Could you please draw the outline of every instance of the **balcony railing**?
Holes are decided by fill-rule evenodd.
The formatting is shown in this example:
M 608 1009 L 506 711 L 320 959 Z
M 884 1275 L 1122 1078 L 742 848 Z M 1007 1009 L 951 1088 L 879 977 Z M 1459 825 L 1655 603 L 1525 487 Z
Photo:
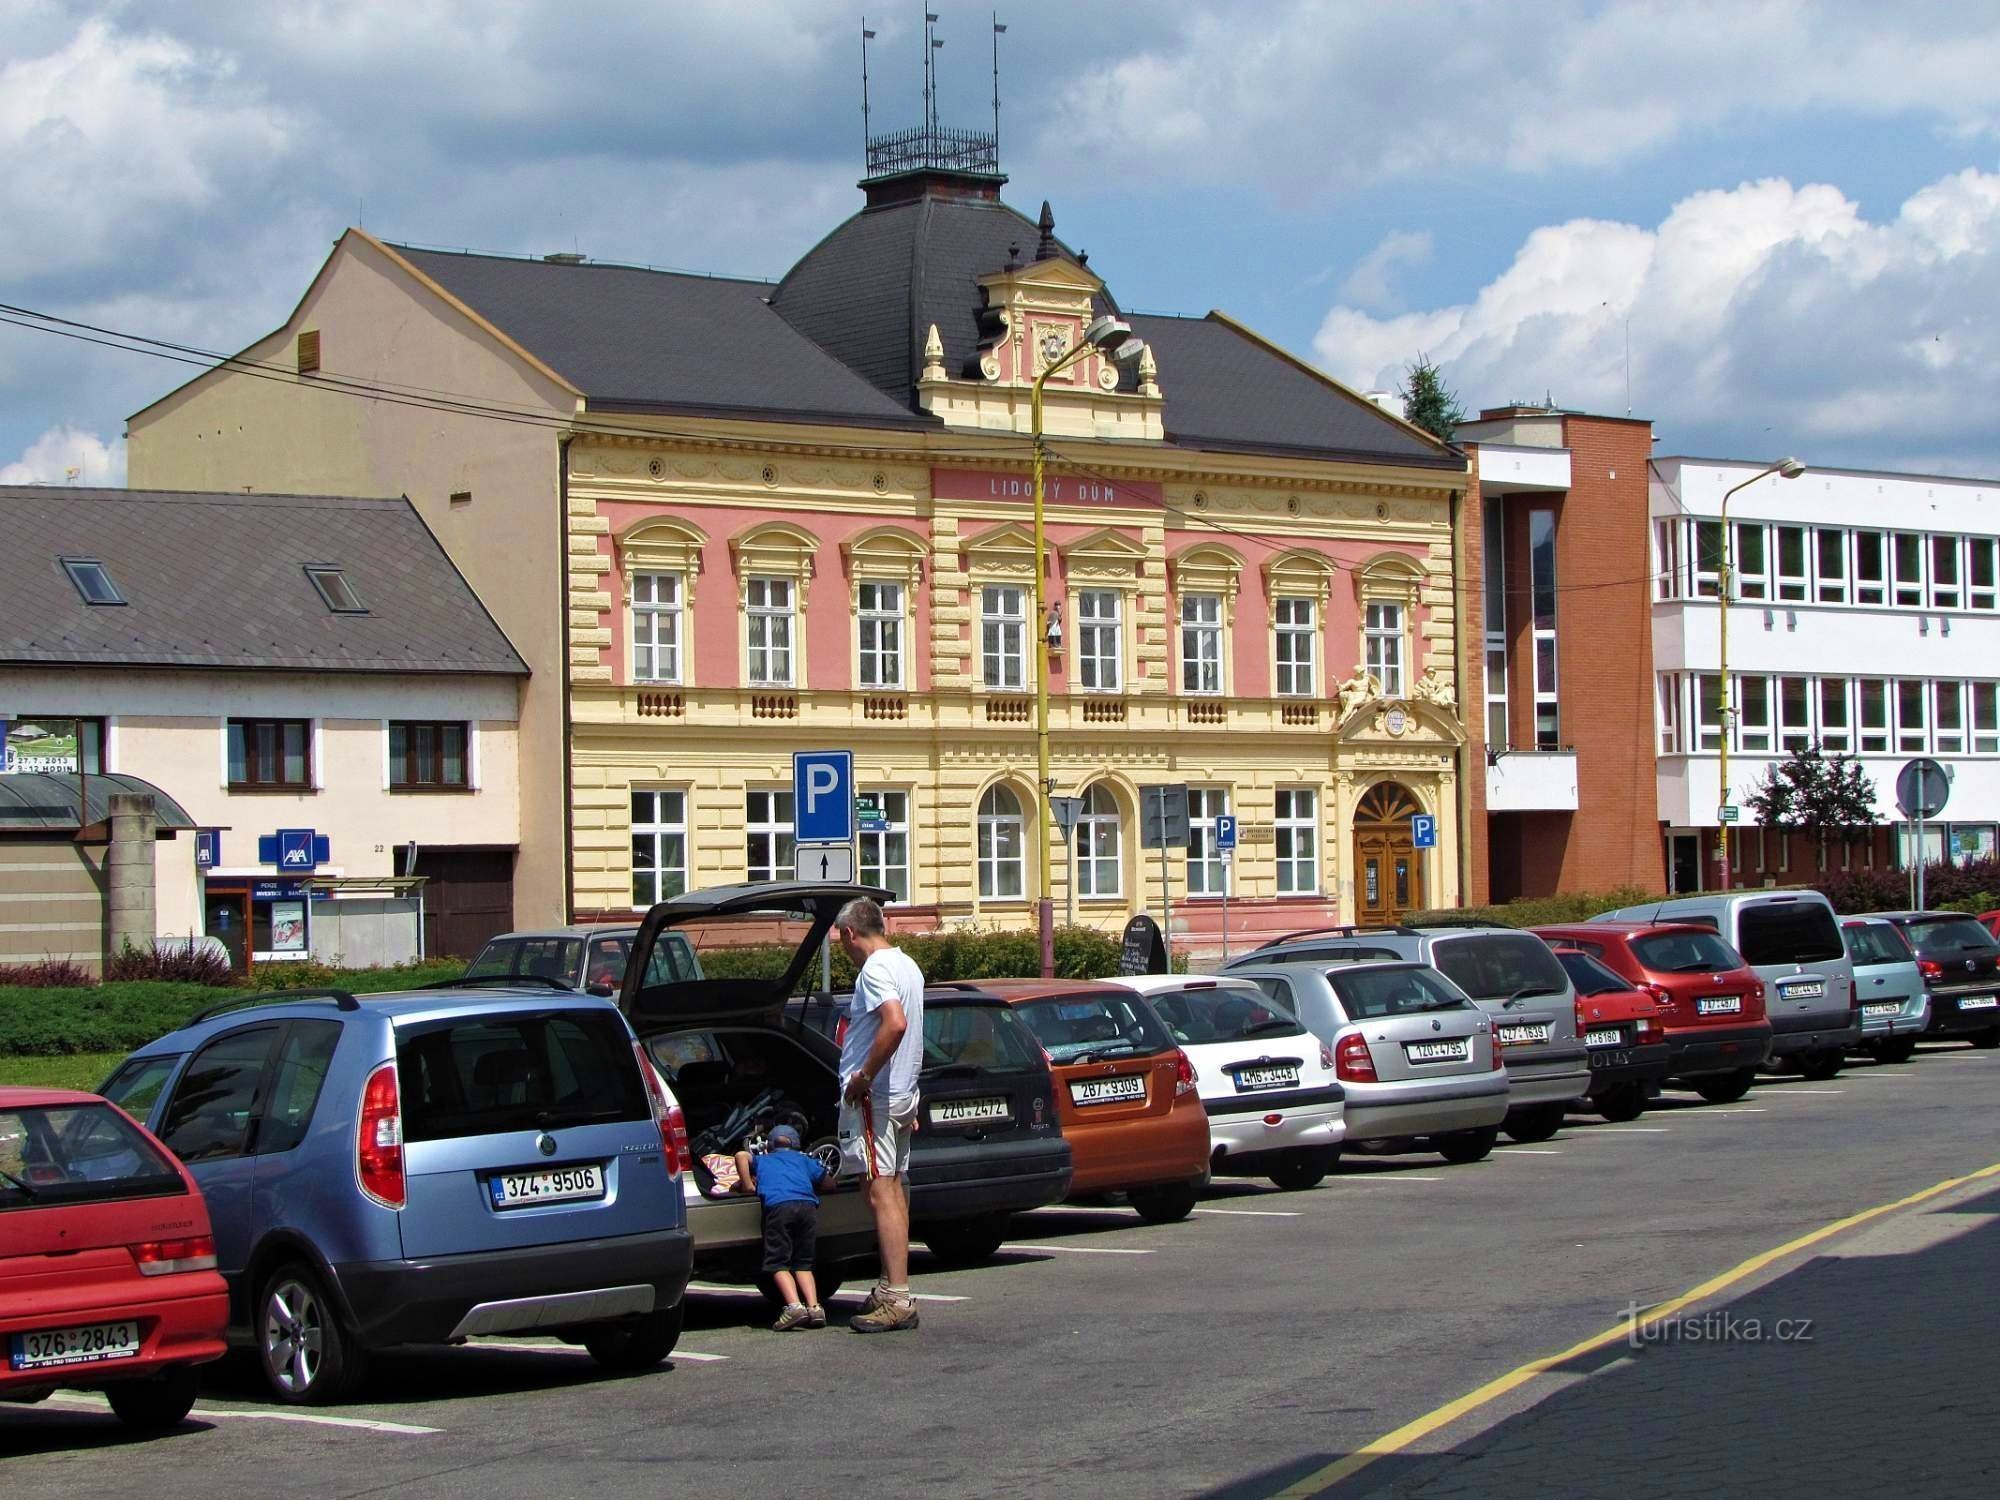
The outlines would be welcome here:
M 999 172 L 997 137 L 991 133 L 940 127 L 922 126 L 867 139 L 867 169 L 870 177 L 882 177 L 910 171 L 933 170 L 997 176 Z

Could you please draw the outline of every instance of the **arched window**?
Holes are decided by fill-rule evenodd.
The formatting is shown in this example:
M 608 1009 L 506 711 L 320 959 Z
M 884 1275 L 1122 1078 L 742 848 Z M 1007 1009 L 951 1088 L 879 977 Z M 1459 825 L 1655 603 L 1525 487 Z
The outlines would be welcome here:
M 1019 900 L 1024 894 L 1024 821 L 1020 802 L 1012 791 L 998 784 L 988 789 L 979 803 L 977 820 L 979 895 L 984 900 Z
M 1116 898 L 1122 893 L 1122 825 L 1118 802 L 1110 787 L 1100 781 L 1086 793 L 1076 828 L 1078 893 L 1085 898 Z

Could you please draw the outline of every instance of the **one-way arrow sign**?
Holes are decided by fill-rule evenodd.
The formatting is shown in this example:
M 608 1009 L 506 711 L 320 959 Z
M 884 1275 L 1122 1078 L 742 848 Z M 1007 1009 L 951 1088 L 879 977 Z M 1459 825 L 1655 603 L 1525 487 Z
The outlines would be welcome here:
M 854 852 L 851 843 L 801 842 L 796 845 L 795 872 L 798 879 L 852 884 L 854 878 Z

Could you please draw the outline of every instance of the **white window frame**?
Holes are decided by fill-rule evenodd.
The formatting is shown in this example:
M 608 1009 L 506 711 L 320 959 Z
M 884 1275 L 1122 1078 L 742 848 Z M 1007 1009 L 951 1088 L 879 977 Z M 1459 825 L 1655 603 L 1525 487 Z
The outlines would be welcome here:
M 1774 525 L 1771 536 L 1772 569 L 1774 580 L 1774 597 L 1778 602 L 1795 604 L 1808 602 L 1811 596 L 1810 578 L 1813 568 L 1811 528 L 1802 524 Z M 1798 554 L 1795 567 L 1789 565 L 1785 557 L 1788 537 L 1796 541 Z
M 1658 754 L 1669 755 L 1680 753 L 1682 748 L 1680 732 L 1681 677 L 1673 673 L 1662 673 L 1657 675 L 1656 690 L 1656 724 L 1658 732 Z
M 1892 588 L 1891 598 L 1897 608 L 1924 608 L 1926 603 L 1926 566 L 1929 550 L 1927 537 L 1922 533 L 1896 532 L 1890 534 L 1889 549 L 1889 570 Z M 1913 573 L 1905 572 L 1903 555 L 1905 542 L 1914 545 L 1916 552 L 1916 565 Z
M 1969 714 L 1972 754 L 2000 754 L 2000 684 L 1993 681 L 1976 681 L 1970 684 Z
M 909 592 L 901 582 L 868 578 L 856 584 L 857 646 L 857 684 L 864 690 L 901 690 L 906 687 L 905 668 L 906 611 Z
M 1928 577 L 1928 596 L 1932 610 L 1957 610 L 1963 607 L 1965 579 L 1964 550 L 1961 538 L 1955 535 L 1932 534 L 1927 540 L 1926 558 Z
M 1026 895 L 1027 819 L 1019 797 L 1012 788 L 997 783 L 984 791 L 976 807 L 978 886 L 980 900 L 987 903 L 1024 900 Z M 1005 851 L 1011 833 L 1012 853 Z M 1001 886 L 1011 883 L 1012 890 L 1003 890 Z
M 1848 599 L 1848 566 L 1849 551 L 1846 531 L 1836 528 L 1820 527 L 1813 531 L 1811 542 L 1815 602 L 1822 604 L 1844 605 Z M 1826 570 L 1830 560 L 1834 571 Z
M 1735 735 L 1736 750 L 1748 755 L 1765 755 L 1773 753 L 1774 711 L 1770 678 L 1755 674 L 1735 676 L 1733 684 L 1736 696 Z
M 1719 520 L 1697 518 L 1688 523 L 1692 529 L 1689 548 L 1689 562 L 1693 583 L 1693 595 L 1703 598 L 1718 598 L 1721 592 L 1720 577 L 1723 558 L 1723 527 Z M 1704 540 L 1712 536 L 1713 550 L 1704 548 Z M 1714 566 L 1705 568 L 1704 563 L 1712 558 Z
M 1776 721 L 1777 748 L 1783 753 L 1806 749 L 1814 743 L 1813 725 L 1815 692 L 1813 678 L 1786 676 L 1774 679 L 1773 695 Z M 1788 689 L 1794 689 L 1798 693 L 1797 718 L 1789 712 Z
M 1406 609 L 1400 600 L 1368 599 L 1364 606 L 1364 658 L 1366 669 L 1379 683 L 1384 697 L 1392 700 L 1404 697 L 1406 664 L 1405 639 Z
M 1894 743 L 1898 754 L 1923 754 L 1928 749 L 1930 695 L 1927 683 L 1920 679 L 1895 679 L 1893 683 L 1895 734 Z M 1916 712 L 1910 712 L 1913 704 Z
M 988 583 L 980 585 L 981 684 L 989 692 L 1024 692 L 1034 687 L 1028 659 L 1027 634 L 1030 590 L 1015 584 Z
M 2000 605 L 2000 546 L 1996 546 L 1996 538 L 1989 536 L 1973 536 L 1966 539 L 1966 566 L 1965 570 L 1966 608 L 1973 610 L 1990 612 Z M 1979 563 L 1984 559 L 1985 582 L 1978 581 Z
M 1733 577 L 1732 599 L 1762 602 L 1771 598 L 1772 535 L 1765 523 L 1754 521 L 1731 522 L 1733 531 L 1730 567 Z
M 1123 688 L 1124 594 L 1120 589 L 1079 589 L 1074 595 L 1075 652 L 1076 656 L 1075 683 L 1082 691 L 1096 693 L 1118 693 Z
M 1818 741 L 1822 748 L 1830 752 L 1847 753 L 1854 747 L 1854 717 L 1853 692 L 1850 678 L 1821 678 L 1815 680 L 1814 690 L 1816 722 Z
M 1318 691 L 1318 650 L 1319 618 L 1316 600 L 1310 597 L 1280 596 L 1273 600 L 1275 690 L 1278 696 L 1311 697 Z
M 1222 594 L 1210 592 L 1183 592 L 1179 597 L 1181 684 L 1183 694 L 1193 696 L 1219 696 L 1225 692 L 1224 652 L 1224 602 Z
M 1855 605 L 1866 607 L 1886 606 L 1889 598 L 1890 557 L 1892 546 L 1889 533 L 1872 527 L 1850 531 L 1852 564 L 1853 598 Z M 1875 554 L 1872 562 L 1865 559 L 1865 554 L 1872 548 Z
M 1682 598 L 1681 525 L 1673 519 L 1661 519 L 1654 522 L 1655 574 L 1655 598 L 1663 601 Z
M 1074 833 L 1078 899 L 1091 900 L 1121 899 L 1123 894 L 1123 819 L 1117 796 L 1108 784 L 1100 780 L 1086 790 Z
M 906 904 L 912 900 L 911 870 L 912 866 L 910 794 L 907 790 L 891 788 L 871 788 L 883 811 L 885 827 L 880 829 L 857 828 L 857 866 L 862 884 L 884 887 L 895 893 L 893 901 Z
M 685 892 L 688 888 L 689 862 L 688 791 L 683 788 L 657 788 L 635 787 L 630 790 L 629 808 L 631 821 L 633 909 L 645 911 L 659 901 Z M 638 857 L 642 840 L 649 847 L 650 865 L 642 869 Z M 651 893 L 642 893 L 641 881 L 650 881 Z M 678 862 L 668 858 L 677 843 Z M 677 882 L 670 887 L 668 881 L 670 875 Z
M 746 680 L 752 687 L 792 687 L 797 685 L 797 579 L 784 575 L 757 574 L 746 577 L 744 584 L 744 605 L 746 640 Z M 781 594 L 783 604 L 771 602 Z
M 1861 678 L 1855 682 L 1855 729 L 1858 754 L 1888 754 L 1894 742 L 1892 723 L 1895 693 L 1893 679 Z M 1870 687 L 1877 690 L 1874 702 L 1870 701 Z
M 1190 898 L 1217 897 L 1233 893 L 1233 860 L 1226 860 L 1215 845 L 1216 818 L 1229 812 L 1229 795 L 1226 787 L 1213 786 L 1189 788 L 1189 840 L 1187 850 L 1187 891 Z
M 647 569 L 631 573 L 631 680 L 643 683 L 678 684 L 682 682 L 685 605 L 685 579 L 680 572 Z
M 1936 753 L 1942 755 L 1960 755 L 1965 753 L 1968 729 L 1966 707 L 1965 683 L 1955 680 L 1937 680 L 1930 684 L 1931 701 L 1929 705 L 1933 743 Z
M 1696 673 L 1691 675 L 1693 702 L 1694 748 L 1702 752 L 1719 752 L 1727 725 L 1722 680 L 1719 673 Z
M 768 789 L 750 788 L 745 793 L 745 859 L 746 879 L 752 882 L 796 879 L 796 847 L 794 825 L 793 792 L 788 789 Z M 756 860 L 755 841 L 760 838 L 768 839 L 767 858 L 761 865 Z
M 1320 847 L 1319 796 L 1317 789 L 1301 787 L 1278 788 L 1274 795 L 1274 849 L 1278 896 L 1318 896 L 1322 890 Z

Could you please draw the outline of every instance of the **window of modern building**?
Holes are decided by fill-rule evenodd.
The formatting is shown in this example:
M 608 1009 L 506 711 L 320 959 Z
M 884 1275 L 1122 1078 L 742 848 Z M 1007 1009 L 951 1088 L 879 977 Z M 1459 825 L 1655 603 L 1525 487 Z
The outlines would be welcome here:
M 1973 753 L 1978 754 L 2000 754 L 2000 685 L 1989 681 L 1970 684 Z
M 1219 896 L 1229 892 L 1230 866 L 1216 846 L 1215 831 L 1216 818 L 1228 812 L 1228 797 L 1225 788 L 1212 787 L 1189 789 L 1189 838 L 1187 856 L 1187 886 L 1190 896 Z
M 1216 695 L 1223 692 L 1223 655 L 1222 596 L 1208 593 L 1186 593 L 1179 596 L 1182 692 L 1189 694 Z
M 1960 539 L 1955 536 L 1934 535 L 1930 539 L 1930 607 L 1934 609 L 1957 609 L 1961 606 L 1960 573 Z
M 1317 689 L 1317 605 L 1313 599 L 1279 597 L 1274 602 L 1276 693 L 1282 696 L 1311 696 Z
M 1958 681 L 1939 681 L 1932 684 L 1933 702 L 1933 748 L 1937 754 L 1963 754 L 1965 747 L 1965 719 L 1964 684 Z
M 1769 679 L 1759 676 L 1743 676 L 1736 679 L 1737 703 L 1737 747 L 1747 753 L 1769 752 L 1772 744 L 1772 709 Z
M 1880 679 L 1861 679 L 1857 685 L 1857 718 L 1860 753 L 1887 753 L 1890 744 L 1888 683 Z
M 863 688 L 900 688 L 905 686 L 903 660 L 904 588 L 898 583 L 862 582 L 857 587 L 859 683 Z
M 1099 781 L 1086 791 L 1076 827 L 1076 865 L 1079 896 L 1085 898 L 1115 898 L 1122 894 L 1122 820 L 1116 797 L 1109 786 Z
M 682 576 L 674 573 L 639 572 L 632 575 L 633 679 L 642 682 L 676 683 L 681 682 Z
M 1364 630 L 1364 657 L 1367 669 L 1377 680 L 1385 697 L 1395 699 L 1404 695 L 1404 613 L 1401 604 L 1385 602 L 1369 602 L 1366 607 Z
M 1006 585 L 985 585 L 981 590 L 982 683 L 988 690 L 1007 692 L 1023 691 L 1028 683 L 1026 640 L 1026 589 Z
M 1738 522 L 1733 525 L 1733 554 L 1730 566 L 1735 579 L 1731 598 L 1749 600 L 1763 600 L 1770 597 L 1769 560 L 1767 549 L 1767 529 L 1762 523 Z
M 1537 508 L 1529 512 L 1529 551 L 1531 570 L 1531 597 L 1535 682 L 1535 728 L 1537 749 L 1548 752 L 1560 748 L 1561 734 L 1558 683 L 1556 544 L 1556 517 L 1553 508 Z
M 791 686 L 795 683 L 794 670 L 794 581 L 788 578 L 750 577 L 745 584 L 749 684 L 756 686 Z
M 1665 755 L 1680 753 L 1682 747 L 1680 732 L 1680 700 L 1682 689 L 1682 680 L 1678 674 L 1660 674 L 1657 684 L 1657 718 L 1659 753 Z
M 1502 749 L 1511 748 L 1511 731 L 1509 716 L 1507 652 L 1503 647 L 1489 646 L 1486 652 L 1486 741 L 1491 748 Z
M 1483 622 L 1486 684 L 1485 692 L 1486 740 L 1489 747 L 1503 749 L 1511 747 L 1508 699 L 1508 674 L 1503 507 L 1497 500 L 1485 504 L 1482 519 Z M 1659 523 L 1660 564 L 1664 586 L 1672 592 L 1661 597 L 1678 597 L 1680 585 L 1679 522 Z
M 1852 750 L 1852 738 L 1848 679 L 1828 678 L 1819 681 L 1819 741 L 1825 750 L 1843 753 Z
M 1275 795 L 1274 840 L 1278 894 L 1283 895 L 1314 895 L 1320 891 L 1317 795 L 1311 788 L 1278 789 Z
M 878 790 L 874 794 L 882 815 L 879 828 L 861 828 L 858 833 L 860 874 L 862 883 L 884 887 L 892 891 L 897 902 L 907 903 L 910 899 L 910 840 L 909 793 L 897 790 Z
M 1927 749 L 1925 684 L 1921 681 L 1901 680 L 1896 683 L 1896 743 L 1899 753 L 1921 753 Z
M 1004 786 L 994 785 L 983 794 L 977 809 L 977 853 L 979 892 L 983 900 L 1019 900 L 1024 894 L 1024 820 L 1021 805 L 1014 793 Z
M 1843 604 L 1847 597 L 1847 537 L 1843 530 L 1821 527 L 1814 534 L 1815 562 L 1815 599 L 1822 604 Z
M 1915 534 L 1898 533 L 1893 536 L 1892 558 L 1894 585 L 1893 602 L 1899 607 L 1923 607 L 1925 601 L 1923 571 L 1924 537 Z
M 1087 691 L 1116 692 L 1122 685 L 1122 594 L 1116 590 L 1083 590 L 1076 593 L 1078 685 Z
M 1684 591 L 1682 572 L 1681 525 L 1673 520 L 1661 520 L 1654 523 L 1654 556 L 1655 598 L 1663 600 L 1681 597 Z M 1494 545 L 1492 519 L 1496 513 L 1496 507 L 1488 506 L 1486 512 L 1488 536 L 1486 557 L 1491 558 Z M 1489 563 L 1488 602 L 1488 628 L 1491 629 L 1493 591 Z
M 230 719 L 227 726 L 227 758 L 229 783 L 232 789 L 255 790 L 269 789 L 302 790 L 311 787 L 311 724 L 309 720 L 270 720 Z
M 1786 677 L 1778 679 L 1777 695 L 1779 748 L 1787 752 L 1808 748 L 1814 741 L 1812 719 L 1812 696 L 1810 679 L 1802 677 Z
M 1991 537 L 1972 537 L 1967 539 L 1967 562 L 1968 608 L 1989 611 L 1996 609 L 1996 540 Z
M 794 796 L 790 791 L 753 791 L 746 792 L 746 878 L 751 882 L 795 879 Z
M 1699 750 L 1716 752 L 1721 746 L 1724 722 L 1724 706 L 1722 680 L 1719 674 L 1702 673 L 1695 676 L 1695 717 Z
M 1720 521 L 1696 521 L 1694 525 L 1694 592 L 1701 597 L 1718 597 L 1720 590 L 1720 572 L 1723 561 L 1723 529 Z
M 678 790 L 634 790 L 630 797 L 633 885 L 633 906 L 641 910 L 685 892 L 688 884 L 687 794 Z
M 1854 562 L 1854 594 L 1856 605 L 1879 606 L 1887 602 L 1885 537 L 1881 531 L 1864 530 L 1853 532 Z
M 1808 599 L 1806 529 L 1798 526 L 1778 526 L 1776 532 L 1777 575 L 1776 598 L 1783 602 L 1802 602 Z
M 389 726 L 389 779 L 392 790 L 461 790 L 469 787 L 467 725 L 462 722 L 428 722 L 392 721 Z

